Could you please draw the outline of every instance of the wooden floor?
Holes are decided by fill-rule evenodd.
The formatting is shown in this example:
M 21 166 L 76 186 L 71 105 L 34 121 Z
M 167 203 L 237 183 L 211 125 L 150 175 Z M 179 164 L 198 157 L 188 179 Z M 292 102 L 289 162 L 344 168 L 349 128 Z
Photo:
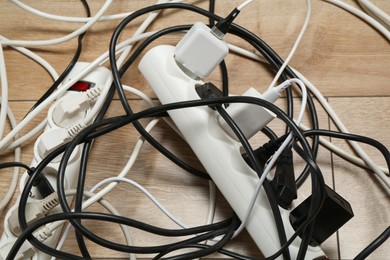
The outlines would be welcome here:
M 370 26 L 352 15 L 324 1 L 312 1 L 312 18 L 306 33 L 291 63 L 320 90 L 351 132 L 372 137 L 390 148 L 390 43 Z M 372 173 L 352 165 L 321 147 L 318 161 L 327 183 L 351 203 L 355 217 L 321 246 L 330 259 L 352 259 L 390 224 L 390 193 Z M 145 144 L 139 158 L 128 176 L 143 185 L 164 204 L 166 208 L 189 226 L 203 224 L 206 218 L 208 203 L 208 183 L 184 172 L 152 148 L 149 144 Z M 238 16 L 237 23 L 258 35 L 273 48 L 283 59 L 287 56 L 303 23 L 306 13 L 305 0 L 274 0 L 270 1 L 256 1 Z M 9 47 L 4 47 L 5 60 L 8 77 L 10 105 L 19 122 L 52 81 L 47 72 L 34 62 Z M 96 140 L 88 170 L 87 188 L 108 177 L 115 176 L 125 164 L 138 138 L 137 132 L 129 126 Z M 48 39 L 60 37 L 76 29 L 80 24 L 59 22 L 39 18 L 6 1 L 0 3 L 0 34 L 11 39 Z M 176 227 L 139 192 L 124 183 L 106 198 L 124 215 L 164 227 Z M 232 93 L 240 94 L 252 86 L 263 92 L 272 80 L 272 74 L 267 67 L 233 54 L 227 58 Z M 91 61 L 108 49 L 110 37 L 118 21 L 97 23 L 86 35 L 80 61 Z M 46 59 L 59 73 L 65 68 L 76 48 L 76 40 L 48 47 L 34 47 L 32 50 Z M 162 121 L 151 133 L 165 146 L 195 165 L 200 166 L 188 146 Z M 79 1 L 40 1 L 24 0 L 29 4 L 45 12 L 63 15 L 84 16 L 84 11 Z M 157 30 L 168 26 L 208 20 L 188 12 L 175 10 L 163 12 L 150 30 Z M 227 246 L 232 250 L 253 256 L 261 256 L 259 251 L 246 232 Z M 154 95 L 134 65 L 124 77 L 123 82 L 147 93 L 150 97 Z M 86 222 L 97 233 L 118 242 L 124 242 L 120 229 L 114 226 Z M 116 0 L 108 10 L 110 14 L 135 10 L 154 1 L 122 1 Z M 125 258 L 126 255 L 101 248 L 89 242 L 91 255 L 97 259 L 108 259 Z M 150 238 L 134 230 L 134 244 L 139 245 L 163 243 L 170 241 L 159 237 Z M 242 0 L 229 1 L 217 1 L 216 12 L 223 17 Z M 222 195 L 218 194 L 217 220 L 231 215 L 231 210 Z M 390 243 L 388 241 L 369 257 L 381 260 L 390 259 Z M 335 125 L 318 104 L 320 128 L 336 130 Z M 22 161 L 27 164 L 31 162 L 34 139 L 22 147 Z M 0 192 L 5 192 L 10 182 L 10 171 L 1 170 Z M 385 162 L 379 153 L 370 147 L 363 146 L 376 162 L 384 166 Z M 75 238 L 71 234 L 63 250 L 78 253 Z M 109 111 L 110 116 L 124 114 L 119 101 L 115 101 Z M 374 0 L 376 4 L 390 14 L 390 0 Z M 137 109 L 146 108 L 143 102 L 129 94 L 130 103 Z M 180 37 L 168 35 L 157 44 L 175 44 Z M 228 36 L 228 41 L 252 50 L 247 44 L 236 38 Z M 96 13 L 104 1 L 90 1 L 92 12 Z M 138 19 L 126 29 L 125 35 L 130 35 L 140 23 Z M 31 129 L 46 116 L 42 112 L 23 133 Z M 0 162 L 13 160 L 12 154 L 0 153 Z M 187 1 L 203 8 L 208 8 L 208 1 Z M 209 80 L 220 85 L 219 75 L 216 71 Z M 345 142 L 331 139 L 337 146 L 350 149 Z M 309 185 L 305 185 L 300 192 L 303 196 L 309 195 Z M 283 131 L 283 125 L 272 123 L 277 132 Z M 2 223 L 6 210 L 0 213 L 0 232 L 3 227 Z M 356 6 L 355 0 L 344 1 Z M 303 166 L 298 161 L 297 172 Z M 211 258 L 224 258 L 221 254 Z M 282 99 L 278 104 L 284 104 Z

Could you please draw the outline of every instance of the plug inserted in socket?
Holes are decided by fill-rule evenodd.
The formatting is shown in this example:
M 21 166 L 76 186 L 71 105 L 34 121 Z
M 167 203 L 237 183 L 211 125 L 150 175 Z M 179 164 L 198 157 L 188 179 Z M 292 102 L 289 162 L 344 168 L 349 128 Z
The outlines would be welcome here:
M 277 116 L 272 112 L 267 109 L 257 105 L 244 103 L 234 103 L 229 106 L 226 111 L 232 118 L 243 133 L 247 139 L 249 139 L 268 124 L 271 121 Z M 219 117 L 219 122 L 221 126 L 228 135 L 232 138 L 238 141 L 237 137 L 231 128 L 222 117 Z M 254 88 L 249 88 L 242 96 L 256 97 L 257 98 L 264 99 L 262 95 Z
M 88 100 L 83 92 L 70 92 L 62 98 L 53 106 L 51 108 L 48 115 L 57 126 L 66 128 L 84 119 L 86 115 L 87 110 L 90 109 L 90 104 Z

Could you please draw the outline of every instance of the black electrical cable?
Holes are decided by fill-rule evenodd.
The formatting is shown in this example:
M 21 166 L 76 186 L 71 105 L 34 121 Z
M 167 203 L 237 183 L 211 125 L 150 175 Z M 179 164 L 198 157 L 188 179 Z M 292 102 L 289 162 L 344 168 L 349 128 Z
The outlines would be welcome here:
M 390 235 L 390 226 L 388 227 L 387 227 L 385 231 L 382 233 L 372 242 L 355 257 L 354 260 L 363 260 L 365 259 L 380 246 L 389 239 Z
M 68 65 L 65 69 L 57 79 L 49 88 L 38 100 L 31 108 L 25 116 L 25 117 L 30 113 L 45 100 L 55 91 L 65 78 L 75 66 L 79 58 L 82 51 L 82 41 L 86 33 L 84 32 L 78 36 L 78 41 L 77 39 L 78 45 L 76 51 L 73 57 Z M 80 0 L 82 3 L 86 11 L 87 15 L 87 17 L 91 17 L 91 12 L 88 4 L 86 0 Z
M 61 187 L 63 183 L 64 172 L 63 171 L 67 161 L 74 148 L 84 139 L 88 140 L 87 136 L 91 131 L 104 125 L 111 124 L 117 121 L 119 121 L 114 128 L 125 125 L 141 118 L 155 114 L 168 109 L 175 109 L 194 106 L 229 103 L 242 102 L 247 102 L 263 106 L 277 114 L 281 119 L 287 123 L 297 136 L 310 156 L 310 148 L 294 123 L 280 109 L 269 103 L 258 99 L 247 97 L 232 97 L 230 98 L 221 98 L 213 100 L 199 100 L 188 102 L 182 102 L 151 108 L 137 113 L 132 117 L 123 117 L 109 118 L 88 127 L 77 136 L 75 138 L 70 144 L 64 145 L 57 149 L 47 157 L 37 166 L 36 171 L 27 180 L 24 191 L 23 189 L 18 212 L 20 225 L 22 230 L 26 228 L 25 215 L 25 207 L 27 200 L 28 194 L 36 177 L 38 172 L 44 168 L 46 164 L 62 152 L 66 147 L 69 148 L 65 151 L 59 170 L 57 183 L 60 187 L 58 189 L 60 197 L 64 187 Z M 283 247 L 278 252 L 278 254 L 282 253 L 288 246 L 302 229 L 306 225 L 312 221 L 312 217 L 310 214 L 308 219 L 297 231 Z M 90 138 L 95 138 L 100 135 L 104 134 L 108 132 L 106 129 L 100 129 L 90 134 Z M 45 246 L 34 238 L 29 238 L 31 243 L 38 248 Z M 316 174 L 314 180 L 318 179 L 323 181 L 321 174 Z M 320 173 L 319 169 L 314 169 Z M 311 158 L 303 158 L 307 160 Z M 314 161 L 311 162 L 315 165 Z
M 0 169 L 17 167 L 23 168 L 27 170 L 27 171 L 31 171 L 31 168 L 27 165 L 20 162 L 3 162 L 5 163 L 0 163 Z
M 254 42 L 248 41 L 252 46 L 256 48 L 271 65 L 275 67 L 276 71 L 283 64 L 283 60 L 275 53 L 271 47 L 266 44 L 263 40 L 244 28 L 237 26 L 233 24 L 231 29 L 231 33 L 235 34 L 234 29 L 237 27 L 238 29 L 236 35 L 244 39 L 246 37 L 250 38 Z M 318 129 L 318 118 L 313 99 L 308 94 L 307 103 L 310 113 L 311 124 L 313 129 Z M 309 170 L 309 166 L 307 165 L 296 181 L 297 187 L 301 186 L 310 174 Z M 287 93 L 288 106 L 287 108 L 288 114 L 291 118 L 293 111 L 292 94 L 288 92 Z M 312 150 L 315 158 L 317 156 L 319 145 L 319 137 L 314 137 L 312 144 Z M 292 70 L 288 65 L 283 71 L 293 78 L 298 78 L 296 74 Z M 281 76 L 282 79 L 286 79 L 283 73 Z M 244 31 L 244 35 L 240 34 Z M 289 87 L 285 90 L 288 91 Z
M 278 139 L 278 137 L 272 129 L 267 126 L 265 126 L 262 130 L 261 129 L 262 133 L 266 135 L 270 140 L 274 140 Z
M 359 142 L 367 144 L 372 146 L 379 150 L 382 154 L 386 162 L 388 168 L 390 171 L 390 153 L 388 149 L 380 142 L 374 139 L 364 136 L 348 133 L 337 132 L 328 130 L 318 129 L 305 131 L 302 133 L 306 136 L 326 136 L 341 139 Z M 390 231 L 388 227 L 383 233 L 368 246 L 357 255 L 354 259 L 358 260 L 359 259 L 364 259 L 370 254 L 378 247 L 389 237 Z M 385 237 L 387 233 L 387 238 Z
M 209 13 L 211 14 L 215 14 L 215 0 L 210 0 L 209 3 Z M 209 17 L 209 22 L 210 26 L 213 26 L 215 23 L 215 19 L 213 17 Z
M 192 26 L 190 25 L 186 26 L 177 26 L 164 29 L 158 32 L 151 36 L 142 43 L 134 52 L 129 58 L 118 73 L 123 76 L 124 71 L 128 69 L 130 66 L 144 49 L 153 41 L 161 37 L 162 35 L 176 31 L 187 30 Z M 175 163 L 180 166 L 184 169 L 195 175 L 202 177 L 207 176 L 203 173 L 201 173 L 197 170 L 194 170 L 193 168 L 182 162 L 176 157 L 171 154 L 155 140 L 141 127 L 143 126 L 138 126 L 137 130 L 142 131 L 141 134 L 150 142 L 152 142 L 152 145 L 168 158 L 172 160 Z M 225 74 L 223 71 L 224 66 L 222 62 L 221 68 L 223 77 L 222 82 L 223 80 L 223 89 L 224 95 L 228 95 L 227 84 L 228 79 L 223 78 Z M 125 97 L 122 99 L 126 99 Z M 126 102 L 128 101 L 123 101 Z
M 35 239 L 31 234 L 40 227 L 49 223 L 62 220 L 79 219 L 90 219 L 111 222 L 137 228 L 143 231 L 163 236 L 187 236 L 205 233 L 202 237 L 197 239 L 197 237 L 188 239 L 187 240 L 191 242 L 198 242 L 206 239 L 206 240 L 222 234 L 224 232 L 213 233 L 212 231 L 224 230 L 226 226 L 229 227 L 233 219 L 229 219 L 216 223 L 193 228 L 183 229 L 165 229 L 154 226 L 120 216 L 94 212 L 74 212 L 70 213 L 61 213 L 47 216 L 34 222 L 24 229 L 12 247 L 6 259 L 14 259 L 16 254 L 26 239 Z M 143 254 L 152 253 L 157 253 L 170 247 L 181 243 L 180 242 L 159 246 L 140 247 L 134 246 L 126 246 L 111 242 L 107 247 L 107 248 L 125 252 L 131 252 Z M 39 249 L 49 249 L 49 251 L 43 251 L 56 256 L 61 255 L 58 251 L 42 244 L 44 246 Z M 83 234 L 95 242 L 108 241 L 104 239 L 100 241 L 95 241 L 95 236 L 89 237 L 87 232 Z M 78 257 L 71 254 L 64 253 L 69 257 Z M 116 247 L 112 249 L 112 245 L 116 245 Z M 206 235 L 208 231 L 210 234 Z
M 83 193 L 85 185 L 86 174 L 87 164 L 89 153 L 92 143 L 91 141 L 85 143 L 83 148 L 82 150 L 80 166 L 78 179 L 76 192 L 75 199 L 75 212 L 81 212 L 82 210 L 82 205 Z M 85 258 L 91 259 L 91 257 L 86 246 L 82 233 L 76 228 L 75 231 L 76 240 L 80 249 L 80 251 Z M 73 220 L 80 223 L 81 225 L 81 221 L 77 220 Z
M 110 43 L 110 61 L 114 64 L 115 56 L 113 50 L 115 50 L 115 42 L 118 40 L 114 38 L 119 36 L 120 32 L 130 21 L 143 14 L 152 11 L 168 8 L 180 8 L 190 10 L 209 17 L 213 17 L 218 20 L 222 18 L 211 14 L 204 10 L 194 6 L 190 6 L 183 4 L 164 4 L 157 6 L 152 6 L 141 9 L 129 16 L 124 20 L 121 23 L 117 28 L 114 33 Z M 264 42 L 259 38 L 250 32 L 243 28 L 233 24 L 230 32 L 238 36 L 247 41 L 255 47 L 268 61 L 272 65 L 277 69 L 284 63 L 279 56 Z M 114 83 L 118 91 L 119 96 L 126 113 L 132 113 L 131 109 L 124 94 L 123 90 L 120 89 L 121 84 L 118 76 L 132 64 L 132 57 L 127 61 L 123 66 L 118 74 L 116 67 L 112 67 L 112 71 L 114 76 Z M 318 128 L 318 121 L 314 103 L 310 95 L 308 97 L 308 105 L 310 112 L 312 123 L 314 129 Z M 152 145 L 156 147 L 161 152 L 166 155 L 167 151 L 163 151 L 164 147 L 159 147 L 155 140 L 138 125 L 137 129 L 149 142 L 152 141 Z M 298 187 L 305 181 L 309 174 L 308 165 L 298 179 L 297 185 Z M 288 102 L 288 112 L 291 118 L 292 114 L 292 96 L 290 92 L 287 92 Z M 312 145 L 315 157 L 317 153 L 319 144 L 318 138 L 314 138 Z M 285 70 L 291 77 L 297 77 L 293 71 L 287 66 Z M 284 73 L 281 78 L 285 79 Z M 248 40 L 249 37 L 253 40 Z M 236 29 L 239 32 L 235 32 Z M 162 6 L 165 8 L 160 8 Z M 172 157 L 167 157 L 171 159 Z
M 63 71 L 59 77 L 54 83 L 45 93 L 34 105 L 27 114 L 34 110 L 37 106 L 50 96 L 57 88 L 74 67 L 76 64 L 81 54 L 82 50 L 82 41 L 86 33 L 84 32 L 78 36 L 78 44 L 77 49 L 71 61 L 68 65 L 66 69 Z M 81 234 L 76 230 L 75 229 L 76 239 L 77 243 L 81 253 L 82 253 L 83 257 L 90 259 L 91 257 L 89 253 L 84 240 Z M 84 7 L 86 11 L 87 15 L 87 17 L 91 17 L 91 11 L 88 2 L 85 0 L 80 0 Z
M 120 34 L 123 29 L 130 21 L 143 14 L 160 9 L 171 8 L 170 6 L 174 6 L 176 4 L 163 4 L 163 5 L 147 7 L 139 10 L 130 15 L 122 21 L 113 34 L 112 38 L 110 42 L 110 63 L 113 73 L 114 79 L 114 83 L 116 87 L 122 104 L 127 114 L 131 115 L 133 113 L 128 103 L 127 104 L 127 99 L 121 87 L 120 78 L 120 74 L 117 70 L 115 59 L 115 45 Z M 174 159 L 177 164 L 178 162 L 177 158 L 163 147 L 158 144 L 143 128 L 137 121 L 133 124 L 136 128 L 144 137 L 149 142 L 156 148 L 170 159 Z M 209 15 L 207 11 L 193 6 L 181 4 L 179 8 L 182 8 L 191 10 L 195 10 L 203 12 L 203 14 Z M 163 6 L 165 8 L 159 8 Z M 126 63 L 125 65 L 122 67 L 126 67 Z
M 235 259 L 244 260 L 260 260 L 260 259 L 247 256 L 242 255 L 223 248 L 221 249 L 219 249 L 218 252 L 224 255 L 231 257 Z M 211 247 L 210 245 L 202 244 L 194 244 L 190 245 L 187 245 L 188 248 L 196 248 L 205 249 Z M 269 259 L 270 258 L 265 258 L 261 260 Z
M 136 122 L 135 125 L 133 124 L 139 133 L 156 149 L 165 156 L 177 165 L 193 175 L 209 180 L 210 178 L 207 173 L 201 171 L 193 167 L 187 163 L 181 160 L 171 152 L 164 147 L 156 140 L 144 129 L 142 125 Z M 120 78 L 130 66 L 141 53 L 149 44 L 163 35 L 169 33 L 183 30 L 184 29 L 190 29 L 191 25 L 182 26 L 167 28 L 160 31 L 154 34 L 148 38 L 143 42 L 139 46 L 122 66 L 119 72 Z M 227 80 L 223 80 L 223 86 L 227 85 Z M 116 87 L 119 96 L 121 97 L 121 95 Z M 123 102 L 122 98 L 120 102 Z
M 214 106 L 218 112 L 226 122 L 233 131 L 239 140 L 247 155 L 250 161 L 252 167 L 253 167 L 259 178 L 264 174 L 262 170 L 262 166 L 258 163 L 260 162 L 255 158 L 254 152 L 249 142 L 240 129 L 234 121 L 226 111 L 220 106 Z M 265 181 L 263 185 L 265 191 L 274 217 L 278 233 L 280 245 L 286 244 L 287 240 L 285 231 L 284 226 L 275 196 L 268 182 Z M 291 259 L 290 254 L 288 249 L 283 252 L 284 259 L 288 260 Z
M 120 93 L 121 84 L 118 76 L 115 79 L 116 69 L 112 68 L 113 73 L 114 77 L 114 82 L 120 95 L 121 100 L 124 108 L 127 113 L 131 113 L 130 107 L 125 96 Z M 314 104 L 310 96 L 309 97 L 308 104 L 311 112 L 313 128 L 318 128 L 318 121 Z M 122 21 L 121 25 L 117 27 L 117 28 L 111 40 L 111 51 L 115 45 L 116 40 L 115 37 L 119 37 L 118 28 L 131 21 L 129 18 L 128 21 Z M 306 179 L 310 172 L 310 167 L 307 165 L 304 170 L 299 179 L 297 186 L 301 185 L 305 179 Z M 260 48 L 257 48 L 270 63 L 275 63 L 271 58 L 269 53 L 267 53 Z M 318 137 L 313 140 L 313 148 L 315 155 L 317 154 L 319 142 L 318 144 Z M 271 51 L 271 55 L 273 55 L 281 66 L 282 60 L 278 56 Z M 256 37 L 253 37 L 258 44 L 262 44 L 270 49 L 266 44 Z M 246 31 L 242 27 L 240 33 L 237 33 L 238 36 L 244 32 L 249 33 L 247 34 L 252 35 L 251 33 Z M 305 239 L 305 243 L 301 246 L 304 248 L 308 246 L 309 240 Z M 287 66 L 286 71 L 293 76 L 295 76 L 291 69 L 290 70 Z M 307 228 L 306 237 L 310 236 L 310 229 Z M 115 60 L 115 57 L 112 55 L 109 57 Z M 240 37 L 246 40 L 248 39 L 242 36 Z M 234 30 L 230 33 L 234 34 Z M 252 42 L 252 45 L 256 46 Z M 277 64 L 275 68 L 278 68 Z M 124 67 L 127 65 L 125 63 Z M 234 29 L 234 26 L 231 27 Z
M 379 150 L 382 154 L 386 162 L 388 168 L 390 169 L 390 153 L 388 149 L 380 142 L 374 139 L 368 137 L 355 134 L 338 132 L 327 130 L 319 129 L 315 129 L 313 130 L 309 130 L 302 132 L 306 136 L 315 136 L 313 135 L 322 136 L 327 136 L 329 137 L 341 139 L 353 141 L 364 143 L 372 146 Z
M 180 102 L 172 104 L 169 104 L 144 110 L 135 114 L 131 117 L 123 118 L 123 122 L 120 122 L 120 125 L 125 125 L 127 118 L 128 124 L 145 116 L 149 116 L 155 113 L 161 113 L 162 110 L 171 109 L 175 109 L 193 106 L 216 104 L 219 102 L 229 103 L 240 102 L 247 102 L 265 106 L 269 110 L 273 111 L 283 119 L 297 135 L 302 140 L 303 144 L 307 151 L 308 158 L 303 158 L 315 166 L 314 160 L 310 157 L 310 148 L 301 134 L 294 124 L 283 112 L 273 105 L 258 99 L 247 97 L 232 97 L 230 98 L 222 98 L 210 100 L 199 100 L 187 102 Z M 59 169 L 57 184 L 59 185 L 58 190 L 60 198 L 64 191 L 61 185 L 64 180 L 64 170 L 66 167 L 66 163 L 75 146 L 77 146 L 79 142 L 85 139 L 92 127 L 88 127 L 77 136 L 67 148 L 62 159 Z M 309 217 L 305 224 L 306 225 L 312 221 L 315 214 L 317 214 L 323 200 L 323 195 L 324 189 L 319 185 L 324 182 L 322 176 L 318 167 L 313 168 L 313 172 L 317 172 L 319 174 L 312 175 L 313 181 L 313 185 L 317 185 L 313 193 L 313 205 L 317 206 L 312 214 L 309 214 Z M 107 130 L 100 129 L 99 135 L 95 132 L 91 133 L 90 137 L 94 138 L 102 134 L 107 133 Z M 281 253 L 286 249 L 288 245 L 284 245 L 279 253 Z M 303 228 L 298 228 L 296 233 L 299 233 Z M 297 234 L 288 241 L 291 243 Z M 64 203 L 67 201 L 60 199 Z
M 216 252 L 225 246 L 230 240 L 234 234 L 235 231 L 238 227 L 240 222 L 237 216 L 233 216 L 232 222 L 230 226 L 225 228 L 225 234 L 222 239 L 221 239 L 216 243 L 214 245 L 199 251 L 186 253 L 184 254 L 164 258 L 164 259 L 168 260 L 175 260 L 194 259 L 203 257 L 211 254 Z M 152 259 L 159 259 L 163 257 L 163 256 L 176 250 L 181 249 L 188 248 L 188 245 L 190 245 L 193 243 L 183 243 L 183 244 L 175 246 L 172 247 L 159 254 L 155 257 Z
M 310 223 L 303 232 L 301 243 L 301 245 L 298 252 L 296 260 L 304 260 L 309 245 L 312 239 L 312 233 L 313 235 L 315 221 L 314 221 Z
M 228 97 L 229 95 L 228 75 L 228 71 L 227 68 L 226 63 L 224 60 L 220 63 L 219 67 L 221 72 L 222 80 L 222 92 L 224 97 Z M 215 15 L 215 4 L 216 4 L 215 0 L 210 0 L 209 3 L 209 13 L 213 15 Z M 215 22 L 215 20 L 211 15 L 209 18 L 209 25 L 210 27 L 214 26 Z

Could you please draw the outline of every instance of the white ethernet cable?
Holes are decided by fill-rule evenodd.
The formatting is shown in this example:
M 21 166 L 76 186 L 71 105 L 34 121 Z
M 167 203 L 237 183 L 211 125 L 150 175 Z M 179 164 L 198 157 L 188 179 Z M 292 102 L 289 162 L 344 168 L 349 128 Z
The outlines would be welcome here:
M 390 31 L 384 26 L 376 20 L 367 14 L 363 12 L 358 9 L 351 6 L 342 1 L 338 0 L 322 0 L 331 3 L 339 7 L 344 9 L 349 12 L 360 18 L 369 24 L 377 30 L 389 41 L 390 41 Z
M 365 11 L 368 14 L 379 22 L 381 23 L 390 30 L 390 15 L 389 15 L 381 9 L 368 0 L 358 0 L 358 1 L 361 6 Z
M 233 238 L 237 237 L 242 231 L 246 226 L 254 207 L 262 186 L 266 178 L 276 161 L 284 150 L 290 143 L 293 137 L 293 133 L 290 133 L 282 144 L 272 157 L 270 161 L 266 165 L 261 176 L 256 185 L 255 190 L 252 197 L 247 210 L 244 217 L 241 221 L 240 225 L 234 233 Z M 307 90 L 305 84 L 299 79 L 289 79 L 284 82 L 275 88 L 277 89 L 279 93 L 284 89 L 291 86 L 292 83 L 296 83 L 300 87 L 302 94 L 302 98 L 301 107 L 297 118 L 296 123 L 299 126 L 304 116 L 307 102 Z
M 23 41 L 25 40 L 0 40 L 0 43 L 4 45 L 30 46 L 42 46 L 53 45 L 65 42 L 83 33 L 88 30 L 91 26 L 93 26 L 109 7 L 111 4 L 113 0 L 106 0 L 106 1 L 100 9 L 92 19 L 87 22 L 87 23 L 71 33 L 65 36 L 58 38 L 47 40 Z
M 284 70 L 285 69 L 295 53 L 302 38 L 306 30 L 310 20 L 311 14 L 311 2 L 310 0 L 306 0 L 307 10 L 306 17 L 303 25 L 290 52 L 282 65 L 279 69 L 268 88 L 270 89 L 270 88 L 274 87 Z
M 18 0 L 9 0 L 13 3 L 26 11 L 27 11 L 33 14 L 47 19 L 68 22 L 81 23 L 85 23 L 89 22 L 89 21 L 94 18 L 86 17 L 75 17 L 56 15 L 44 12 L 36 9 Z M 100 21 L 107 21 L 112 20 L 123 19 L 128 16 L 132 14 L 134 12 L 125 12 L 127 13 L 122 13 L 110 15 L 103 15 L 97 20 Z M 177 3 L 183 2 L 186 0 L 163 0 L 160 2 L 164 2 Z

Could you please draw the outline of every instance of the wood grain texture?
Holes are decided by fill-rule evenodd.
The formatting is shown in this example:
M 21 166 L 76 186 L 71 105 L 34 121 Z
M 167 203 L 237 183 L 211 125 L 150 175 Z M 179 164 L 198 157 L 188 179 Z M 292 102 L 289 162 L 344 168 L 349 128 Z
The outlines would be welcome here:
M 315 84 L 326 97 L 352 132 L 374 137 L 390 148 L 388 132 L 390 121 L 388 114 L 390 110 L 390 47 L 388 42 L 367 24 L 350 14 L 324 1 L 312 1 L 313 8 L 311 22 L 291 64 Z M 350 165 L 322 148 L 317 160 L 322 170 L 327 184 L 333 187 L 352 204 L 356 217 L 322 245 L 330 259 L 351 259 L 381 232 L 390 222 L 390 212 L 389 195 L 371 173 Z M 128 176 L 143 185 L 173 213 L 190 226 L 204 223 L 207 214 L 208 188 L 207 182 L 191 176 L 162 156 L 148 144 L 145 144 L 140 156 Z M 283 58 L 287 57 L 306 15 L 305 1 L 287 0 L 268 1 L 254 1 L 251 7 L 243 10 L 237 19 L 237 23 L 258 35 Z M 9 83 L 9 102 L 19 122 L 34 103 L 50 85 L 52 81 L 47 72 L 38 65 L 9 47 L 4 47 L 5 59 Z M 139 136 L 132 127 L 128 126 L 96 140 L 88 168 L 87 188 L 91 187 L 100 180 L 114 175 L 124 166 Z M 0 0 L 0 34 L 10 39 L 49 39 L 63 36 L 78 28 L 80 24 L 52 21 L 29 14 L 8 1 Z M 125 184 L 121 184 L 107 198 L 123 214 L 149 223 L 171 228 L 177 227 L 165 217 L 139 192 Z M 227 59 L 232 93 L 240 94 L 250 86 L 264 91 L 272 79 L 273 74 L 268 67 L 232 54 Z M 107 50 L 112 33 L 119 21 L 97 23 L 85 37 L 81 61 L 91 61 Z M 65 68 L 76 48 L 76 39 L 68 42 L 48 47 L 33 47 L 33 51 L 45 58 L 59 73 Z M 152 132 L 165 146 L 198 167 L 202 167 L 187 145 L 162 121 Z M 84 16 L 84 10 L 78 0 L 40 1 L 24 0 L 41 11 L 62 15 Z M 206 19 L 186 11 L 164 11 L 150 29 L 158 30 L 168 26 L 187 24 Z M 262 256 L 245 231 L 239 238 L 228 245 L 229 249 L 256 257 Z M 150 0 L 133 1 L 115 0 L 108 10 L 109 14 L 135 10 L 155 2 Z M 154 95 L 134 65 L 124 77 L 123 82 L 133 86 L 153 97 Z M 117 242 L 124 242 L 119 228 L 113 225 L 105 225 L 85 221 L 91 229 Z M 93 257 L 97 259 L 125 259 L 126 255 L 105 249 L 88 242 Z M 169 241 L 158 237 L 149 237 L 134 230 L 135 245 L 151 245 Z M 216 220 L 230 217 L 232 210 L 219 193 Z M 216 12 L 223 17 L 242 0 L 217 1 Z M 335 129 L 324 111 L 318 105 L 321 129 Z M 31 162 L 34 139 L 23 146 L 22 162 Z M 386 260 L 390 254 L 388 242 L 369 258 Z M 0 193 L 8 187 L 11 170 L 1 171 Z M 79 253 L 73 233 L 66 242 L 64 249 L 70 252 Z M 117 100 L 109 110 L 109 117 L 125 113 Z M 179 36 L 170 35 L 160 40 L 155 44 L 174 44 L 179 40 Z M 253 51 L 252 47 L 236 37 L 227 36 L 228 41 Z M 132 34 L 140 23 L 140 19 L 126 28 L 122 39 Z M 390 2 L 386 0 L 374 0 L 376 4 L 390 14 Z M 129 94 L 130 103 L 137 109 L 145 108 L 142 102 Z M 104 0 L 89 1 L 93 13 L 97 12 Z M 381 164 L 384 164 L 380 154 L 367 147 L 370 155 Z M 220 75 L 217 70 L 209 77 L 216 85 L 220 84 Z M 12 153 L 0 153 L 0 162 L 12 160 Z M 283 133 L 284 125 L 275 121 L 271 125 L 279 133 Z M 302 199 L 309 194 L 310 182 L 301 188 Z M 187 1 L 203 8 L 208 8 L 208 1 Z M 30 129 L 46 116 L 43 112 L 23 133 Z M 5 211 L 0 213 L 0 232 L 2 228 Z M 301 170 L 304 164 L 297 159 L 296 170 Z M 347 148 L 343 141 L 333 140 L 336 144 Z M 264 141 L 260 137 L 253 142 L 258 144 Z M 281 99 L 278 104 L 283 108 L 285 103 Z M 216 254 L 209 258 L 225 258 Z M 346 0 L 351 4 L 357 6 L 356 1 Z M 97 211 L 102 209 L 98 206 L 93 206 Z

